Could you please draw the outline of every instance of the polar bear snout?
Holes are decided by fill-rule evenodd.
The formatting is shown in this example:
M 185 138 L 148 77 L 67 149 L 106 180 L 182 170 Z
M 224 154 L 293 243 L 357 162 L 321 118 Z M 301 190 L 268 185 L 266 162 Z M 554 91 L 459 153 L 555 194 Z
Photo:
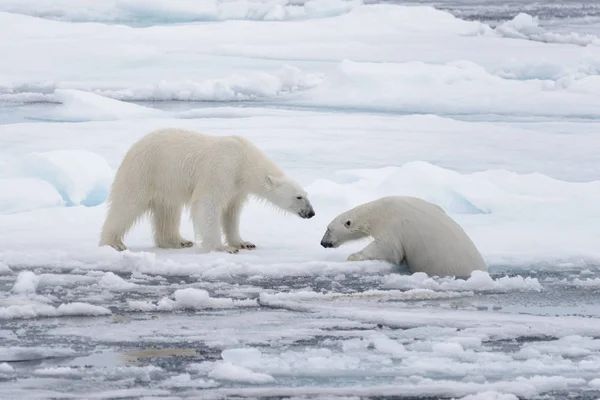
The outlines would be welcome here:
M 301 210 L 298 214 L 301 218 L 308 219 L 309 219 L 315 216 L 315 213 L 313 208 L 311 207 L 313 206 L 309 206 L 309 208 L 304 210 Z
M 332 248 L 335 246 L 330 242 L 329 242 L 322 240 L 321 242 L 321 246 L 325 248 Z
M 328 229 L 325 233 L 320 243 L 322 247 L 327 248 L 331 248 L 335 247 L 332 239 L 330 230 Z

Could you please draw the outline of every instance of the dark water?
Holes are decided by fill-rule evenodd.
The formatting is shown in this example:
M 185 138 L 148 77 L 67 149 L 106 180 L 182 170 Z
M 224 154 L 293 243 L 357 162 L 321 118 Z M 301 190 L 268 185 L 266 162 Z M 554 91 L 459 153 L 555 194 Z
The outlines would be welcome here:
M 530 0 L 408 0 L 404 1 L 394 0 L 374 0 L 373 3 L 387 3 L 407 5 L 430 5 L 449 12 L 462 19 L 482 21 L 492 26 L 511 19 L 520 13 L 526 13 L 539 18 L 541 26 L 560 32 L 574 32 L 582 34 L 591 34 L 600 35 L 600 2 L 596 1 L 564 0 L 559 1 L 555 0 L 538 1 Z

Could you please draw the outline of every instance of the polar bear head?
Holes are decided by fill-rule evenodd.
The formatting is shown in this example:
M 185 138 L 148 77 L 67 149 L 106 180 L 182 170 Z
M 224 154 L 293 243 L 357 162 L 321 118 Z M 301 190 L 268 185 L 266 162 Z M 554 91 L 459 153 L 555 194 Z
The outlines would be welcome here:
M 290 178 L 286 176 L 279 176 L 267 175 L 267 193 L 265 193 L 265 197 L 276 206 L 287 212 L 295 214 L 303 218 L 308 219 L 312 218 L 315 214 L 314 210 L 305 190 L 300 185 Z
M 326 248 L 335 248 L 347 242 L 355 240 L 359 240 L 369 236 L 367 226 L 362 214 L 361 209 L 357 207 L 357 208 L 347 211 L 339 215 L 331 221 L 321 241 L 321 245 Z

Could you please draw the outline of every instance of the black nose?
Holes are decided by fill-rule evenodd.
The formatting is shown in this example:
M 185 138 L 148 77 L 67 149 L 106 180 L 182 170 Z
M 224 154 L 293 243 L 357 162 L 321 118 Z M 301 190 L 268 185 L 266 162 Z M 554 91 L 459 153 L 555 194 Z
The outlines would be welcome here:
M 312 209 L 308 214 L 307 216 L 309 219 L 315 216 L 315 213 Z
M 322 240 L 320 244 L 321 244 L 322 247 L 327 248 L 332 248 L 333 246 L 334 245 L 330 242 L 324 241 Z

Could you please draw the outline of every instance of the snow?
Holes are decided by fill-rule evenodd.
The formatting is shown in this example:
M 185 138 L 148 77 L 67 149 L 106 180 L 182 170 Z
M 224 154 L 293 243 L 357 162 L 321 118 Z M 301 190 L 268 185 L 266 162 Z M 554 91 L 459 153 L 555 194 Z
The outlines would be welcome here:
M 30 271 L 21 271 L 17 277 L 11 292 L 18 294 L 24 294 L 35 293 L 39 282 L 39 277 Z
M 94 153 L 84 150 L 56 150 L 39 153 L 31 153 L 22 158 L 19 163 L 20 170 L 19 174 L 27 177 L 41 179 L 53 185 L 68 206 L 78 205 L 93 206 L 100 204 L 105 200 L 113 177 L 113 172 L 106 160 Z
M 214 379 L 238 382 L 257 383 L 257 384 L 264 383 L 273 382 L 274 378 L 267 374 L 253 372 L 249 369 L 232 364 L 228 362 L 223 362 L 216 365 L 214 369 L 207 375 Z
M 472 395 L 468 395 L 460 399 L 462 400 L 516 400 L 519 398 L 515 396 L 516 395 L 499 393 L 494 391 L 487 391 L 479 393 Z
M 78 1 L 68 0 L 54 1 L 50 4 L 40 4 L 34 1 L 3 0 L 2 7 L 5 11 L 52 19 L 63 20 L 118 22 L 143 19 L 168 22 L 205 21 L 233 19 L 266 20 L 281 20 L 314 18 L 335 16 L 350 11 L 357 2 L 351 2 L 340 0 L 310 0 L 302 2 L 269 1 L 243 1 L 237 0 L 224 2 L 216 0 L 208 0 L 200 3 L 190 0 L 179 0 L 170 2 L 166 4 L 157 0 L 146 1 L 134 0 L 82 3 Z
M 91 93 L 78 90 L 56 89 L 54 92 L 54 99 L 62 104 L 60 107 L 52 112 L 49 118 L 59 121 L 71 121 L 75 122 L 79 121 L 100 120 L 133 119 L 159 117 L 163 114 L 161 111 L 154 109 L 123 102 L 101 96 Z
M 15 305 L 11 305 L 4 307 L 0 307 L 0 320 L 25 319 L 44 317 L 73 316 L 96 316 L 109 315 L 112 313 L 108 308 L 91 304 L 79 302 L 61 304 L 57 307 L 50 305 L 38 303 Z
M 41 179 L 25 178 L 0 178 L 0 191 L 3 195 L 0 199 L 0 214 L 6 214 L 30 211 L 37 209 L 44 208 L 59 207 L 64 205 L 64 200 L 53 185 Z
M 129 301 L 128 305 L 131 310 L 142 311 L 168 311 L 188 309 L 196 310 L 209 309 L 215 309 L 241 307 L 253 307 L 258 305 L 254 299 L 237 300 L 228 298 L 212 298 L 206 290 L 190 288 L 176 290 L 173 295 L 175 301 L 167 297 L 163 298 L 155 304 L 143 301 Z
M 4 362 L 2 363 L 0 363 L 0 373 L 6 374 L 10 373 L 14 371 L 14 368 L 9 365 L 8 363 Z
M 2 262 L 0 262 L 0 275 L 7 275 L 12 274 L 13 271 L 4 263 Z
M 134 283 L 125 281 L 125 280 L 112 272 L 106 272 L 102 277 L 99 282 L 99 284 L 109 290 L 126 290 L 133 289 L 138 287 L 138 285 Z
M 361 1 L 321 0 L 142 1 L 0 0 L 0 45 L 3 57 L 0 79 L 0 241 L 0 398 L 237 397 L 351 398 L 402 395 L 476 400 L 513 400 L 517 398 L 595 396 L 600 384 L 600 316 L 597 292 L 600 285 L 600 186 L 598 122 L 600 115 L 600 44 L 593 34 L 559 29 L 534 14 L 517 13 L 494 27 L 483 22 L 465 20 L 425 5 L 365 4 Z M 197 246 L 178 250 L 156 249 L 148 219 L 142 219 L 126 237 L 127 252 L 97 246 L 112 177 L 130 146 L 151 130 L 174 126 L 217 135 L 240 135 L 252 141 L 306 189 L 317 214 L 311 221 L 280 214 L 252 199 L 241 214 L 241 234 L 258 248 L 236 254 L 201 253 Z M 368 244 L 367 240 L 327 250 L 318 244 L 330 219 L 353 206 L 387 195 L 413 195 L 440 205 L 469 234 L 489 265 L 489 272 L 476 272 L 466 279 L 429 277 L 382 261 L 346 262 L 347 255 Z M 181 218 L 182 237 L 194 239 L 188 210 Z
M 414 289 L 418 288 L 445 291 L 487 291 L 502 292 L 518 290 L 532 290 L 539 291 L 543 289 L 537 278 L 517 276 L 513 277 L 504 276 L 495 280 L 490 277 L 489 273 L 481 271 L 473 271 L 471 277 L 465 280 L 449 278 L 444 278 L 436 280 L 431 278 L 424 273 L 415 273 L 409 276 L 393 274 L 383 278 L 384 287 L 396 289 Z
M 495 31 L 506 37 L 513 38 L 526 39 L 549 43 L 555 43 L 574 44 L 582 46 L 593 45 L 600 46 L 600 38 L 594 35 L 581 35 L 576 33 L 564 34 L 549 32 L 539 26 L 539 19 L 528 14 L 524 13 L 520 13 L 511 20 L 503 23 L 496 27 Z
M 37 347 L 0 347 L 0 362 L 27 361 L 73 356 L 76 353 L 72 350 L 67 348 L 58 348 L 48 349 Z

